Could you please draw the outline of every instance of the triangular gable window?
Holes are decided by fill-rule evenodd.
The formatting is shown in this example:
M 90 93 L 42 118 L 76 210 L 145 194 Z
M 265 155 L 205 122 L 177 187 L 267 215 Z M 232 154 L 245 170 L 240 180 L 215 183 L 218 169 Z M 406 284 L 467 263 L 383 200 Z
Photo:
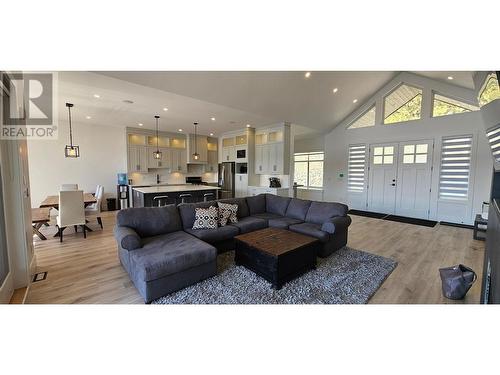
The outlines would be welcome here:
M 436 117 L 450 115 L 468 112 L 475 111 L 479 110 L 479 107 L 457 100 L 438 94 L 434 94 L 433 99 L 433 117 Z
M 384 124 L 389 124 L 421 119 L 422 95 L 422 90 L 405 84 L 402 84 L 387 96 L 384 98 Z
M 349 129 L 361 128 L 374 126 L 375 124 L 375 105 L 369 109 L 362 115 L 355 120 L 348 128 Z
M 480 107 L 481 107 L 496 99 L 500 99 L 500 89 L 498 80 L 495 74 L 491 73 L 487 78 L 485 82 L 479 96 L 479 103 Z

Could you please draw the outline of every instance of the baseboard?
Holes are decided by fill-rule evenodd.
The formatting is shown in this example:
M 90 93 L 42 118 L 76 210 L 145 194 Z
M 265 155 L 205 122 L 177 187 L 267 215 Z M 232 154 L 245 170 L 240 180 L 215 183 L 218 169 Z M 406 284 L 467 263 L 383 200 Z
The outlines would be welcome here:
M 440 225 L 456 227 L 470 229 L 474 229 L 474 226 L 472 225 L 456 223 L 441 221 L 439 223 Z

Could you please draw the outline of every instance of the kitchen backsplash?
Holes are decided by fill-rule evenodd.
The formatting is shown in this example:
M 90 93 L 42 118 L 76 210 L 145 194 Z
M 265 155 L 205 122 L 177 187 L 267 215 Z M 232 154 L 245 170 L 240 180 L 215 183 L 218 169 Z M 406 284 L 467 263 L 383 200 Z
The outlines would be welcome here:
M 133 173 L 128 176 L 129 179 L 132 179 L 132 184 L 135 185 L 148 184 L 146 185 L 152 184 L 150 185 L 156 184 L 156 175 L 159 174 L 161 183 L 174 184 L 185 184 L 185 178 L 191 176 L 202 176 L 202 181 L 210 183 L 216 183 L 218 180 L 217 173 L 199 173 L 193 172 L 186 174 L 176 172 L 170 173 L 166 172 L 163 170 L 159 170 L 157 174 L 153 169 L 150 173 L 145 174 L 137 173 Z

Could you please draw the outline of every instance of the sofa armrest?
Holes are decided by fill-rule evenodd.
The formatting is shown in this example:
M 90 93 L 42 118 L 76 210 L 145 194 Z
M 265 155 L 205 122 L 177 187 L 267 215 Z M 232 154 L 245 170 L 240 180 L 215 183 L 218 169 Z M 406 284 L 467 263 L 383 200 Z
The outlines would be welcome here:
M 334 234 L 336 232 L 343 230 L 347 230 L 348 226 L 350 225 L 352 221 L 350 217 L 348 216 L 339 216 L 330 219 L 322 224 L 321 230 L 326 232 L 330 234 Z
M 134 229 L 124 226 L 120 226 L 116 225 L 114 229 L 114 234 L 115 238 L 122 248 L 129 250 L 134 250 L 142 247 L 141 243 L 141 239 Z

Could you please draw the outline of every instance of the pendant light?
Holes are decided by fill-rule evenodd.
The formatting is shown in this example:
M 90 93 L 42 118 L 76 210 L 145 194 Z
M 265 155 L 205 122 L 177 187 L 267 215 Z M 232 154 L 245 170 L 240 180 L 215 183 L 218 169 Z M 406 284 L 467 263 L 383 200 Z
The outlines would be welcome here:
M 66 106 L 68 109 L 69 118 L 70 144 L 65 146 L 65 157 L 68 158 L 78 158 L 80 155 L 79 150 L 79 146 L 73 145 L 72 128 L 71 109 L 74 105 L 71 103 L 66 103 Z
M 163 159 L 162 158 L 162 152 L 160 152 L 159 147 L 159 120 L 160 116 L 156 115 L 155 114 L 156 126 L 156 140 L 157 148 L 155 152 L 153 152 L 153 158 L 157 160 Z
M 195 130 L 194 139 L 194 146 L 195 152 L 193 154 L 193 158 L 194 160 L 198 160 L 200 156 L 197 152 L 197 130 L 198 122 L 194 122 L 194 132 Z

